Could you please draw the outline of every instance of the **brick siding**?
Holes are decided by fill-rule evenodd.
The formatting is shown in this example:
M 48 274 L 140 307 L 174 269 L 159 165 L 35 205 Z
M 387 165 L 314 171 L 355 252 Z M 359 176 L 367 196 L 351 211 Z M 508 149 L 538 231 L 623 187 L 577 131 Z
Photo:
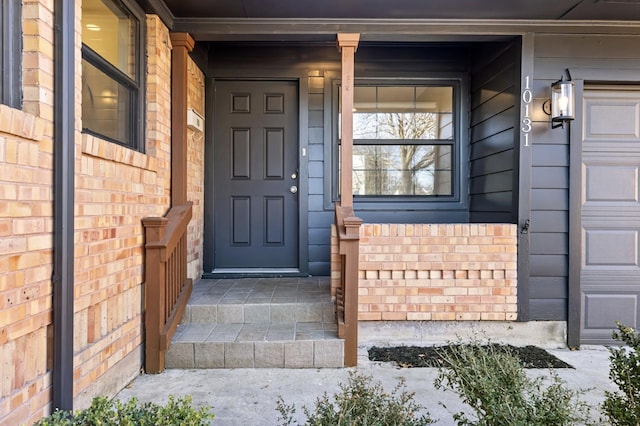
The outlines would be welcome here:
M 22 7 L 23 41 L 23 105 L 21 111 L 0 104 L 0 214 L 0 424 L 30 424 L 48 412 L 51 395 L 50 352 L 52 287 L 51 282 L 52 268 L 53 186 L 53 105 L 53 21 L 52 2 L 25 2 Z
M 100 393 L 115 393 L 123 383 L 100 384 L 111 368 L 135 351 L 141 352 L 143 341 L 143 254 L 144 232 L 140 219 L 150 216 L 162 216 L 168 210 L 170 199 L 170 146 L 171 94 L 170 90 L 171 68 L 171 44 L 168 31 L 157 16 L 148 16 L 147 21 L 147 56 L 146 125 L 145 154 L 86 134 L 81 135 L 81 155 L 76 172 L 76 207 L 74 333 L 74 402 L 77 407 L 87 406 L 93 397 Z M 134 377 L 138 373 L 141 360 L 137 364 L 119 365 L 123 380 Z
M 506 224 L 363 224 L 360 231 L 359 305 L 359 320 L 517 320 L 517 244 L 516 226 Z M 339 259 L 335 227 L 332 233 L 332 288 L 339 286 Z
M 187 199 L 193 202 L 192 218 L 188 226 L 187 246 L 188 277 L 195 280 L 201 276 L 203 268 L 201 255 L 203 250 L 204 216 L 204 132 L 188 129 L 187 139 L 188 143 L 187 161 L 189 165 L 187 172 Z M 192 108 L 204 118 L 205 113 L 204 82 L 204 75 L 191 59 L 188 59 L 188 97 L 187 102 L 188 108 Z
M 140 372 L 143 337 L 143 252 L 144 236 L 141 218 L 164 215 L 170 204 L 171 142 L 171 44 L 168 30 L 156 16 L 147 16 L 147 73 L 145 129 L 145 152 L 141 153 L 81 132 L 81 120 L 76 120 L 74 272 L 74 404 L 77 409 L 86 406 L 94 395 L 112 395 Z M 23 105 L 20 111 L 0 104 L 0 293 L 0 424 L 30 424 L 50 412 L 51 395 L 52 341 L 53 173 L 53 3 L 41 1 L 23 2 Z M 81 2 L 76 2 L 76 116 L 81 118 Z M 190 66 L 193 106 L 202 114 L 204 101 L 203 76 L 195 66 Z M 200 224 L 192 228 L 191 259 L 198 271 L 202 214 L 200 200 L 193 211 Z M 191 192 L 202 198 L 202 160 L 192 174 Z M 202 140 L 191 134 L 195 142 L 190 148 L 192 163 L 202 156 Z

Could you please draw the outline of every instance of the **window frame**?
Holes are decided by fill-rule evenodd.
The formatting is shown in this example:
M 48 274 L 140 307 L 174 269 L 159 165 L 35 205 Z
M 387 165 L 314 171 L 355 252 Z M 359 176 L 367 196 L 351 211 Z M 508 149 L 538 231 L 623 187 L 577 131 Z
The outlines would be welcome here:
M 359 145 L 443 145 L 452 147 L 451 181 L 452 189 L 452 195 L 358 195 L 354 194 L 353 201 L 358 210 L 466 210 L 468 203 L 468 181 L 464 178 L 468 175 L 467 146 L 467 132 L 462 128 L 463 114 L 466 110 L 466 100 L 463 95 L 467 90 L 466 78 L 462 75 L 452 76 L 448 75 L 441 78 L 356 78 L 353 86 L 409 86 L 420 87 L 424 86 L 445 87 L 452 87 L 453 91 L 452 119 L 453 135 L 452 140 L 436 139 L 405 139 L 401 140 L 391 139 L 353 139 L 354 146 Z M 339 102 L 340 78 L 334 78 L 331 83 L 331 117 L 332 121 L 331 178 L 331 202 L 339 201 L 339 153 L 340 149 L 339 130 Z
M 144 11 L 135 3 L 128 0 L 106 0 L 111 2 L 114 7 L 119 7 L 125 11 L 136 21 L 134 37 L 134 53 L 135 63 L 134 68 L 135 78 L 132 78 L 83 42 L 81 47 L 82 59 L 115 82 L 128 90 L 131 95 L 129 100 L 131 113 L 135 116 L 130 120 L 128 132 L 131 136 L 131 143 L 121 141 L 85 127 L 83 122 L 82 132 L 141 152 L 145 152 L 144 135 L 146 84 L 145 74 L 146 64 L 145 44 L 146 36 L 146 17 Z
M 2 52 L 0 58 L 0 72 L 2 72 L 2 81 L 0 85 L 0 102 L 14 108 L 21 108 L 22 102 L 22 31 L 21 0 L 2 0 L 2 18 L 0 22 L 1 27 L 0 32 L 2 38 L 0 42 L 2 46 Z

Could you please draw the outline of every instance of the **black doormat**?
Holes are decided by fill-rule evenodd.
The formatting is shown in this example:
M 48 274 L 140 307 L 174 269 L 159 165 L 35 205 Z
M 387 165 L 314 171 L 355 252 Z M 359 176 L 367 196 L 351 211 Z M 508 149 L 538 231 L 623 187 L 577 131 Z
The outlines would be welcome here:
M 440 354 L 450 350 L 450 346 L 425 347 L 411 346 L 397 346 L 395 347 L 371 347 L 368 352 L 370 361 L 393 362 L 403 368 L 428 367 L 437 368 L 443 366 Z M 519 358 L 524 368 L 574 368 L 573 366 L 559 359 L 545 350 L 541 348 L 531 345 L 520 347 L 509 345 L 492 344 L 496 350 L 510 353 Z

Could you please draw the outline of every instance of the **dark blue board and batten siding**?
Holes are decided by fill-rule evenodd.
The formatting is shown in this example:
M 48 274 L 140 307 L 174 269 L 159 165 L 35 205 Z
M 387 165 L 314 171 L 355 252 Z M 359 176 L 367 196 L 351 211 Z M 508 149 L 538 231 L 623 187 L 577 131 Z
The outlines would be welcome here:
M 530 320 L 567 320 L 569 303 L 569 242 L 570 212 L 569 206 L 570 184 L 569 172 L 570 132 L 581 132 L 581 129 L 569 126 L 563 128 L 551 129 L 547 117 L 539 112 L 542 104 L 550 95 L 550 85 L 564 74 L 568 68 L 574 80 L 581 80 L 587 83 L 601 83 L 640 82 L 640 37 L 625 35 L 576 35 L 536 34 L 534 46 L 534 120 L 532 135 L 530 270 L 529 291 L 530 297 L 529 310 Z M 579 236 L 571 234 L 574 241 L 572 256 L 577 256 L 576 263 L 580 262 Z M 572 305 L 581 303 L 578 297 L 571 300 Z M 579 284 L 579 276 L 573 276 L 572 282 Z M 572 275 L 579 275 L 579 270 L 574 268 Z M 570 189 L 579 193 L 582 189 L 578 187 Z

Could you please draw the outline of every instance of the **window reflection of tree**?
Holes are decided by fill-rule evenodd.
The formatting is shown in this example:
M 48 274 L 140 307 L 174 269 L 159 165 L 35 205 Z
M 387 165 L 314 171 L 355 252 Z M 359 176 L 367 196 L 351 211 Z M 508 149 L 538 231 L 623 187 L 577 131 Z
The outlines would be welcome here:
M 354 186 L 358 188 L 364 186 L 364 194 L 377 195 L 433 195 L 438 186 L 439 170 L 438 163 L 441 157 L 439 145 L 431 145 L 401 144 L 403 145 L 360 145 L 354 148 L 361 157 L 363 173 L 354 173 Z M 410 112 L 386 112 L 382 113 L 358 113 L 354 130 L 354 139 L 397 140 L 430 140 L 439 139 L 440 135 L 439 114 Z

